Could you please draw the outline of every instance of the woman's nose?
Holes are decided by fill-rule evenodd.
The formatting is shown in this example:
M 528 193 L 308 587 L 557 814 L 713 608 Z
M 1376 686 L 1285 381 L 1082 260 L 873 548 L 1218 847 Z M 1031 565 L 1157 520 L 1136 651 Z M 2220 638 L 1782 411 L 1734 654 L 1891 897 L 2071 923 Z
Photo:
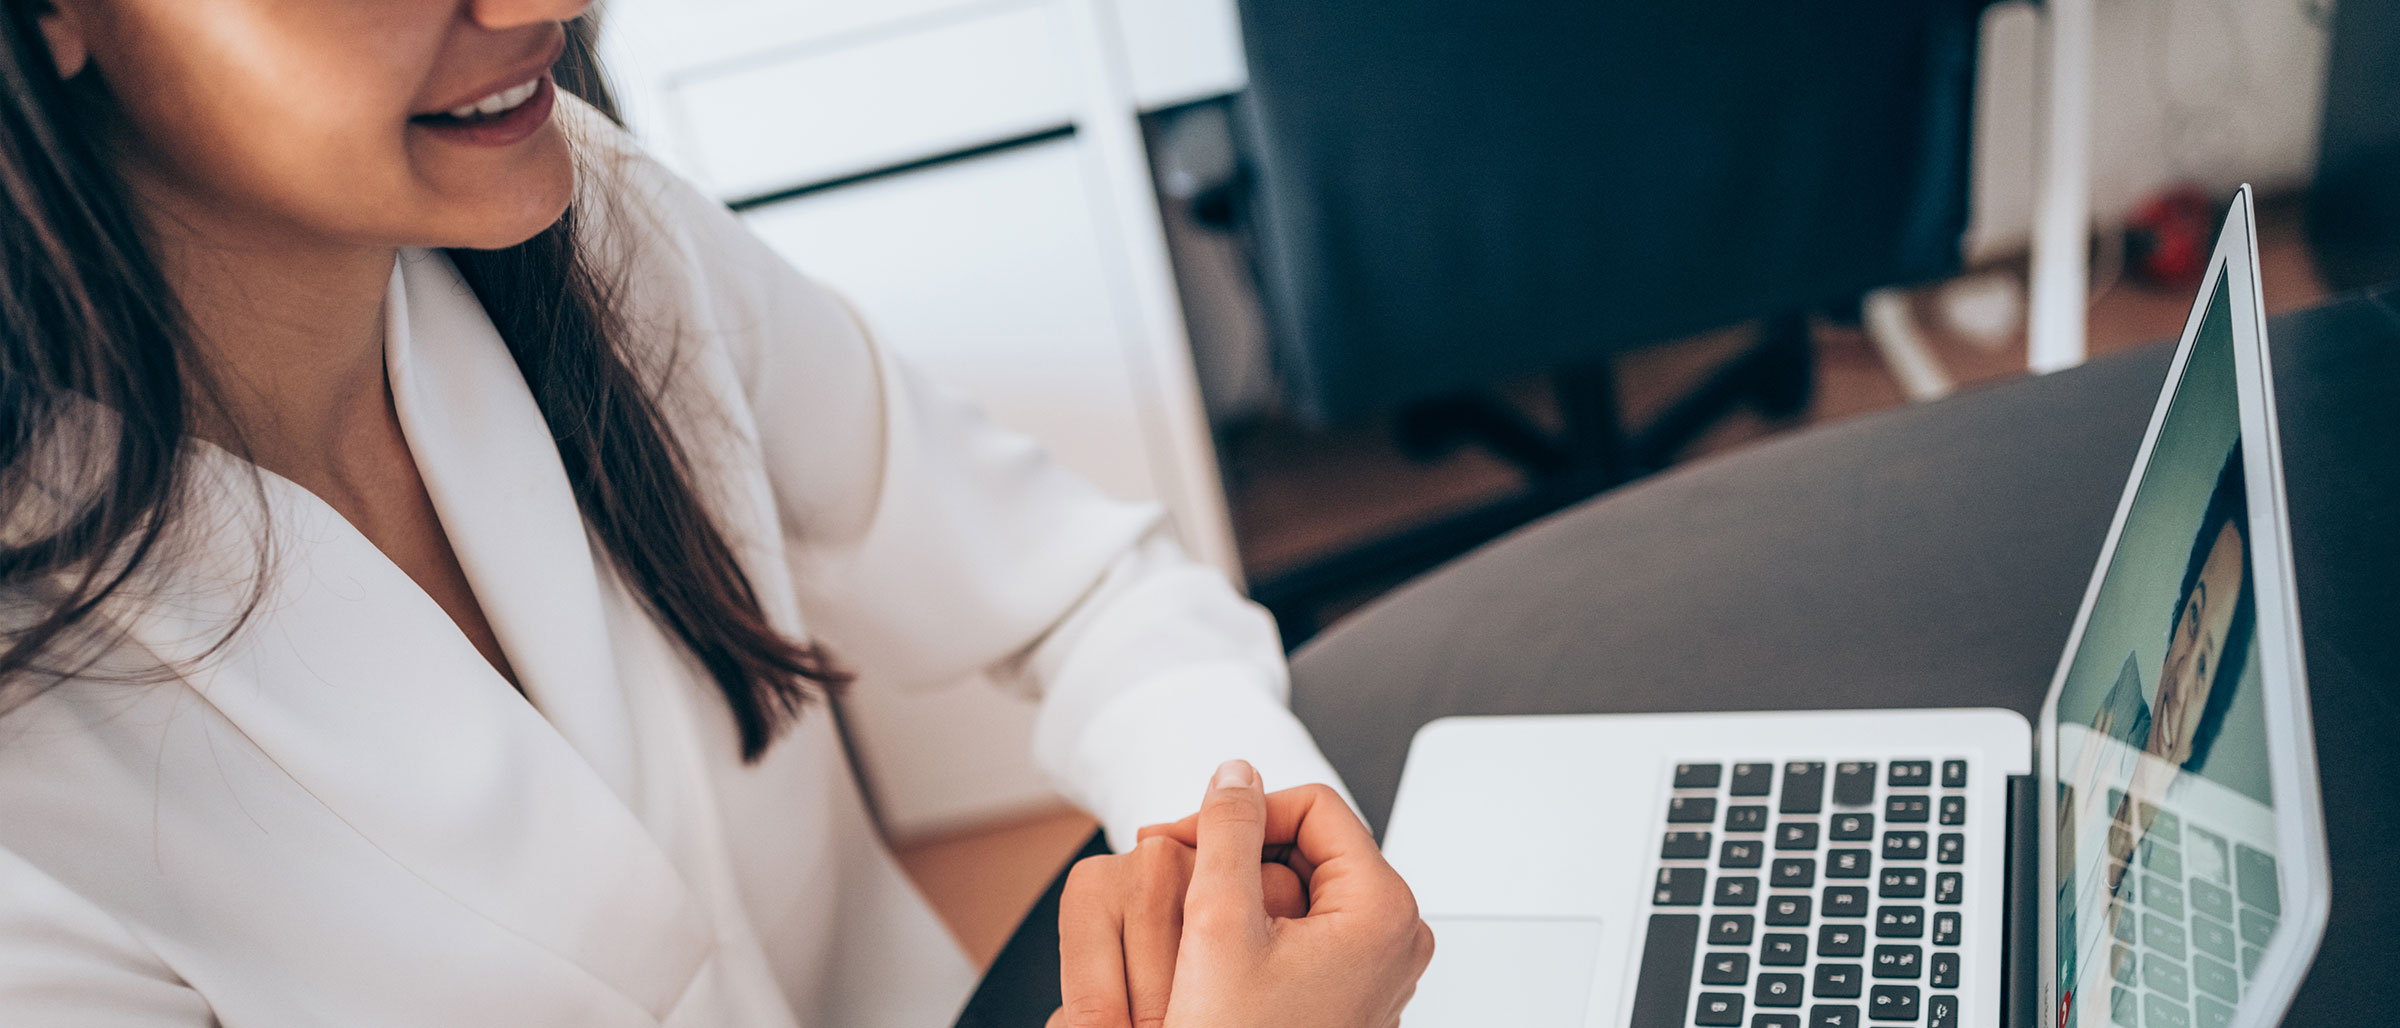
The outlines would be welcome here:
M 590 4 L 590 0 L 468 0 L 469 14 L 474 22 L 485 29 L 504 29 L 533 23 L 564 21 L 581 14 Z

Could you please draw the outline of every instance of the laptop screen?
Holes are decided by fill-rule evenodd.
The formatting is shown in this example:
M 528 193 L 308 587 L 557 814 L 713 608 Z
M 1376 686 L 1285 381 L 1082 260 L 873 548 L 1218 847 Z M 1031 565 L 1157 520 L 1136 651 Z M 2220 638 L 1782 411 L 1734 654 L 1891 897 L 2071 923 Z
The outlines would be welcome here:
M 2218 277 L 2059 694 L 2054 770 L 2058 784 L 2056 931 L 2058 1024 L 2131 1028 L 2220 1028 L 2228 1023 L 2281 916 L 2239 412 L 2227 276 Z

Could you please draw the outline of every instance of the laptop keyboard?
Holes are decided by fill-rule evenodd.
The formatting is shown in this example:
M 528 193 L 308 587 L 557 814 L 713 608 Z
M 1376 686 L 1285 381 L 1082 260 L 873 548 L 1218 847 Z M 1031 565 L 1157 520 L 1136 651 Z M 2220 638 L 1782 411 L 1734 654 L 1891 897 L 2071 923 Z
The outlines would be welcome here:
M 2112 814 L 2110 852 L 2129 855 L 2128 862 L 2110 864 L 2109 957 L 2112 976 L 2108 1020 L 2123 1028 L 2227 1028 L 2254 974 L 2263 947 L 2271 939 L 2280 915 L 2276 862 L 2272 856 L 2145 803 L 2136 808 L 2120 790 L 2107 795 Z
M 1960 1028 L 1957 991 L 1966 965 L 1964 910 L 1970 768 L 1963 758 L 1888 761 L 1693 762 L 1674 766 L 1630 1028 L 1869 1028 L 1876 1025 Z

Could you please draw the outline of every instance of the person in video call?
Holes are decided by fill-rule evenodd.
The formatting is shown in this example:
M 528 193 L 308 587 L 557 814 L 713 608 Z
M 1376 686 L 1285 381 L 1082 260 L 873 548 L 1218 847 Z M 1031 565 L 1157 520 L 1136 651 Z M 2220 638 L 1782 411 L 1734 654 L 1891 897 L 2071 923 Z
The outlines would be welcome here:
M 1040 697 L 1037 762 L 1129 852 L 1079 864 L 1062 903 L 1062 1025 L 1390 1026 L 1431 955 L 1431 935 L 1285 702 L 1287 676 L 1271 621 L 1173 543 L 1154 507 L 1114 501 L 926 385 L 827 290 L 788 267 L 726 211 L 643 155 L 604 111 L 580 0 L 0 0 L 7 22 L 0 115 L 0 842 L 0 1023 L 13 1028 L 202 1025 L 940 1026 L 959 1010 L 977 974 L 897 867 L 866 812 L 831 702 L 840 691 L 938 686 L 980 672 Z

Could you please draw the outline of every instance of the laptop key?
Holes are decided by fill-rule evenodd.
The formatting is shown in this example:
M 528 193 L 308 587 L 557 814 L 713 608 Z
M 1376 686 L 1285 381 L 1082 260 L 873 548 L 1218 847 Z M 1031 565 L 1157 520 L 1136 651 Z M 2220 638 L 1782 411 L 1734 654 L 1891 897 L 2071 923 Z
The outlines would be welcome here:
M 1712 952 L 1703 959 L 1701 981 L 1705 985 L 1742 985 L 1747 983 L 1749 971 L 1749 956 L 1745 953 Z
M 1764 844 L 1758 840 L 1747 840 L 1727 839 L 1722 843 L 1718 865 L 1722 868 L 1746 869 L 1761 867 L 1764 857 Z
M 1750 1028 L 1802 1028 L 1801 1018 L 1796 1014 L 1781 1014 L 1757 1013 L 1752 1016 Z
M 1776 849 L 1787 851 L 1814 851 L 1818 845 L 1820 826 L 1814 822 L 1787 822 L 1777 825 L 1776 836 Z
M 1800 974 L 1761 974 L 1754 995 L 1755 1003 L 1761 1007 L 1778 1007 L 1787 1008 L 1798 1007 L 1802 1002 L 1806 979 Z
M 1865 953 L 1867 935 L 1863 926 L 1851 924 L 1828 924 L 1820 926 L 1818 936 L 1818 949 L 1820 957 L 1858 957 Z
M 1713 789 L 1718 786 L 1722 768 L 1719 764 L 1707 763 L 1705 764 L 1678 764 L 1675 769 L 1673 784 L 1673 788 Z
M 1923 823 L 1929 819 L 1931 801 L 1929 797 L 1919 794 L 1888 795 L 1884 805 L 1884 816 L 1886 821 L 1896 823 Z
M 1856 998 L 1861 995 L 1864 975 L 1862 966 L 1855 964 L 1820 964 L 1814 970 L 1813 995 L 1822 998 Z
M 1867 888 L 1856 886 L 1829 886 L 1823 892 L 1822 914 L 1827 917 L 1866 917 L 1869 909 L 1869 897 Z
M 1773 933 L 1765 936 L 1761 942 L 1759 962 L 1762 966 L 1802 966 L 1806 964 L 1809 950 L 1809 941 L 1807 935 L 1796 933 Z
M 1933 892 L 1935 903 L 1947 905 L 1957 905 L 1963 901 L 1963 878 L 1960 872 L 1941 872 L 1936 874 Z
M 1706 870 L 1701 868 L 1662 868 L 1658 873 L 1654 897 L 1655 904 L 1667 906 L 1695 906 L 1700 904 L 1705 896 Z M 1676 1005 L 1679 1010 L 1682 1004 L 1679 998 Z
M 1944 946 L 1959 946 L 1963 940 L 1961 925 L 1962 915 L 1956 911 L 1938 911 L 1933 914 L 1932 940 L 1935 945 Z
M 1935 988 L 1955 988 L 1959 986 L 1961 957 L 1957 952 L 1937 951 L 1931 955 L 1929 962 L 1929 985 Z
M 1774 765 L 1767 763 L 1738 763 L 1733 766 L 1729 792 L 1735 796 L 1767 796 L 1772 790 Z
M 1913 1021 L 1918 1018 L 1919 994 L 1915 987 L 1898 985 L 1878 985 L 1873 988 L 1868 1004 L 1868 1018 L 1875 1021 Z
M 1816 871 L 1816 861 L 1811 858 L 1781 858 L 1774 861 L 1770 870 L 1769 882 L 1771 887 L 1782 888 L 1807 888 L 1815 885 Z
M 1768 899 L 1764 922 L 1771 926 L 1805 926 L 1810 922 L 1813 902 L 1812 897 L 1805 894 L 1795 895 L 1771 895 Z M 2230 932 L 2227 937 L 2230 941 Z
M 1927 833 L 1920 831 L 1888 831 L 1883 835 L 1882 854 L 1884 860 L 1923 860 L 1927 855 Z
M 1927 998 L 1928 1028 L 1959 1028 L 1960 1024 L 1957 996 L 1936 994 Z
M 1858 1007 L 1851 1005 L 1817 1004 L 1811 1008 L 1809 1028 L 1859 1028 Z
M 1878 911 L 1876 919 L 1876 935 L 1883 938 L 1917 938 L 1923 935 L 1923 908 L 1915 906 L 1896 906 L 1886 905 Z
M 1967 784 L 1967 761 L 1958 759 L 1952 759 L 1943 761 L 1941 768 L 1941 783 L 1944 788 L 1964 788 Z
M 1825 874 L 1826 878 L 1864 878 L 1869 875 L 1872 862 L 1870 851 L 1863 849 L 1835 849 L 1828 852 Z
M 1729 808 L 1726 816 L 1725 829 L 1730 832 L 1765 832 L 1768 822 L 1768 811 L 1764 805 L 1744 805 Z
M 1925 894 L 1925 872 L 1916 868 L 1885 868 L 1879 875 L 1878 896 L 1882 898 L 1904 898 L 1909 899 L 1922 898 Z
M 1948 826 L 1957 826 L 1966 824 L 1967 799 L 1962 795 L 1950 795 L 1939 798 L 1937 818 L 1940 824 Z
M 1742 995 L 1733 993 L 1701 993 L 1693 1013 L 1693 1024 L 1708 1028 L 1737 1028 L 1741 1025 L 1745 999 Z
M 1827 836 L 1831 841 L 1868 841 L 1873 839 L 1876 821 L 1875 815 L 1871 813 L 1838 813 L 1829 820 Z
M 1926 787 L 1932 784 L 1932 762 L 1924 760 L 1896 761 L 1891 763 L 1888 784 L 1894 788 L 1909 788 Z
M 1666 820 L 1670 823 L 1688 823 L 1705 824 L 1712 823 L 1716 817 L 1717 800 L 1712 797 L 1690 797 L 1679 796 L 1671 798 Z
M 1709 854 L 1712 835 L 1708 832 L 1682 831 L 1669 831 L 1663 837 L 1660 855 L 1662 859 L 1706 859 Z
M 1693 960 L 1699 939 L 1700 918 L 1693 914 L 1651 914 L 1637 979 L 1637 989 L 1628 1028 L 1683 1028 L 1686 1010 L 1686 997 L 1690 995 Z
M 1941 833 L 1936 842 L 1935 857 L 1938 863 L 1956 865 L 1964 862 L 1965 841 L 1963 833 Z
M 1864 806 L 1872 803 L 1875 796 L 1877 763 L 1852 761 L 1837 764 L 1833 785 L 1833 803 L 1838 806 Z
M 1709 919 L 1708 942 L 1712 945 L 1746 945 L 1751 941 L 1753 929 L 1753 917 L 1746 914 L 1718 914 Z
M 1901 944 L 1885 944 L 1875 946 L 1871 965 L 1874 977 L 1915 979 L 1921 971 L 1922 950 L 1918 946 Z
M 1756 903 L 1759 892 L 1757 877 L 1744 876 L 1727 876 L 1719 878 L 1715 889 L 1714 902 L 1717 906 L 1750 906 Z
M 1779 805 L 1780 812 L 1787 814 L 1816 813 L 1822 809 L 1826 783 L 1826 765 L 1822 762 L 1789 762 L 1784 767 L 1783 790 Z

